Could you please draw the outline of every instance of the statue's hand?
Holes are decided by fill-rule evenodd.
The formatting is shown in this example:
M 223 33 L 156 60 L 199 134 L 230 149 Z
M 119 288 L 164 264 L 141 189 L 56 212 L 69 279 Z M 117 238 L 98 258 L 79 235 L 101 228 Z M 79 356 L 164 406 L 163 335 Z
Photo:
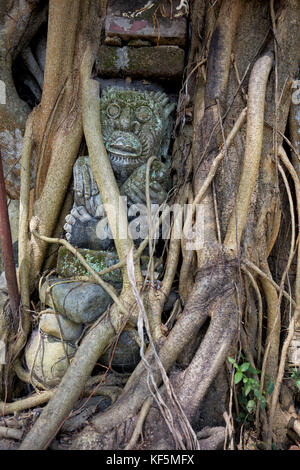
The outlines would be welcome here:
M 149 188 L 151 203 L 154 204 L 162 204 L 167 198 L 170 185 L 170 178 L 169 169 L 161 161 L 154 161 L 151 166 L 150 173 L 150 181 Z M 122 186 L 120 192 L 122 196 L 127 196 L 128 200 L 128 203 L 137 204 L 137 203 L 144 204 L 146 203 L 146 164 L 142 164 L 139 168 L 135 170 Z
M 74 178 L 74 201 L 76 206 L 81 207 L 85 207 L 88 213 L 92 216 L 99 217 L 103 216 L 102 211 L 103 206 L 101 198 L 98 187 L 94 179 L 90 165 L 88 157 L 79 157 L 76 162 L 74 166 L 73 172 Z

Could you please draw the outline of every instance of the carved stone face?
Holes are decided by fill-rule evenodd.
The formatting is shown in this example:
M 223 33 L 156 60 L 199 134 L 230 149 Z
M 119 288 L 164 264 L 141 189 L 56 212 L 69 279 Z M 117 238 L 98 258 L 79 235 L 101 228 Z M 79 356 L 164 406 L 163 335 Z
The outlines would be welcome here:
M 126 179 L 134 169 L 147 162 L 150 157 L 154 155 L 160 158 L 163 152 L 162 147 L 163 140 L 168 132 L 170 114 L 174 108 L 174 105 L 169 103 L 168 97 L 163 92 L 143 92 L 110 87 L 106 89 L 103 93 L 101 100 L 101 120 L 103 139 L 113 168 L 118 178 L 122 180 Z

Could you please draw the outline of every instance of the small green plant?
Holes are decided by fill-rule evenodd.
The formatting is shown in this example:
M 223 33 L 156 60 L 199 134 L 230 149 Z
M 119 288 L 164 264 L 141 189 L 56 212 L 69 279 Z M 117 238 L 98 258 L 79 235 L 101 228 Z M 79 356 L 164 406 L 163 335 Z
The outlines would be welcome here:
M 234 385 L 241 383 L 240 391 L 238 394 L 238 400 L 241 407 L 242 408 L 237 419 L 238 422 L 243 422 L 246 420 L 253 422 L 258 403 L 263 410 L 266 406 L 266 394 L 271 395 L 274 387 L 273 383 L 269 380 L 267 380 L 267 390 L 263 390 L 260 394 L 260 382 L 258 377 L 261 371 L 252 367 L 245 357 L 241 355 L 241 362 L 239 365 L 234 358 L 228 356 L 228 361 L 235 367 L 234 380 Z
M 292 369 L 292 371 L 291 378 L 295 379 L 296 384 L 299 390 L 300 388 L 300 372 L 296 367 Z

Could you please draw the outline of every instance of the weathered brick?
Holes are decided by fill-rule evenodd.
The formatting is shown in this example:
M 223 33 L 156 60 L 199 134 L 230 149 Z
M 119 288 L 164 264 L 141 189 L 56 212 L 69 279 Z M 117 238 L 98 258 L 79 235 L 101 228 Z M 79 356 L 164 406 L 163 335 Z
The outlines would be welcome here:
M 181 48 L 174 46 L 146 47 L 122 47 L 122 48 L 106 46 L 101 46 L 96 61 L 96 71 L 98 75 L 105 78 L 108 77 L 114 78 L 128 76 L 138 79 L 144 78 L 159 79 L 170 79 L 177 80 L 181 78 L 184 68 L 184 52 Z

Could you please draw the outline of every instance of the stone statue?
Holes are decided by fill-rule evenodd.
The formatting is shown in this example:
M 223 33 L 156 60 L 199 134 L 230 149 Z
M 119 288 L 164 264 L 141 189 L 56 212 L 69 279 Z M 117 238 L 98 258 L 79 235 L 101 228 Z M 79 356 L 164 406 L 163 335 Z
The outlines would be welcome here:
M 117 88 L 106 88 L 101 99 L 101 121 L 103 138 L 121 194 L 127 197 L 128 206 L 145 203 L 146 199 L 145 193 L 146 169 L 148 159 L 154 155 L 158 158 L 151 164 L 150 179 L 150 196 L 152 204 L 161 204 L 167 199 L 170 186 L 170 162 L 168 156 L 168 150 L 172 127 L 170 115 L 175 106 L 169 102 L 167 95 L 161 92 L 148 92 Z M 32 372 L 32 377 L 47 386 L 53 387 L 61 380 L 75 351 L 84 326 L 90 324 L 102 315 L 111 303 L 111 298 L 99 285 L 91 282 L 82 282 L 79 277 L 89 275 L 81 264 L 66 248 L 61 247 L 58 254 L 57 271 L 58 277 L 52 277 L 41 285 L 40 292 L 41 304 L 48 307 L 39 321 L 39 328 L 34 331 L 25 352 L 27 366 Z M 106 219 L 105 212 L 97 185 L 93 177 L 88 157 L 79 157 L 74 166 L 74 204 L 71 212 L 66 218 L 65 230 L 67 241 L 80 249 L 81 253 L 97 272 L 119 261 Z M 131 331 L 123 331 L 115 351 L 113 366 L 122 369 L 133 369 L 139 361 L 139 348 Z M 105 275 L 104 279 L 120 290 L 122 283 L 122 276 L 119 269 Z M 97 226 L 101 220 L 105 222 L 108 238 L 104 239 L 98 237 Z M 98 360 L 104 365 L 109 363 L 109 352 Z M 63 347 L 62 340 L 67 343 L 67 347 Z M 143 269 L 143 258 L 141 262 Z
M 145 92 L 111 87 L 104 90 L 101 100 L 101 121 L 103 138 L 116 178 L 122 196 L 126 196 L 128 205 L 135 204 L 145 204 L 146 198 L 145 194 L 146 164 L 148 159 L 154 155 L 158 160 L 154 161 L 151 167 L 150 188 L 151 204 L 161 204 L 166 200 L 170 184 L 168 149 L 170 140 L 171 128 L 170 114 L 176 105 L 170 103 L 167 95 L 161 92 Z M 106 240 L 101 240 L 97 235 L 97 224 L 105 215 L 100 193 L 91 171 L 88 157 L 79 157 L 74 166 L 74 205 L 72 211 L 66 218 L 65 228 L 67 241 L 80 248 L 87 248 L 95 250 L 105 250 L 113 247 L 113 241 L 110 235 L 109 227 L 106 228 L 108 236 Z

